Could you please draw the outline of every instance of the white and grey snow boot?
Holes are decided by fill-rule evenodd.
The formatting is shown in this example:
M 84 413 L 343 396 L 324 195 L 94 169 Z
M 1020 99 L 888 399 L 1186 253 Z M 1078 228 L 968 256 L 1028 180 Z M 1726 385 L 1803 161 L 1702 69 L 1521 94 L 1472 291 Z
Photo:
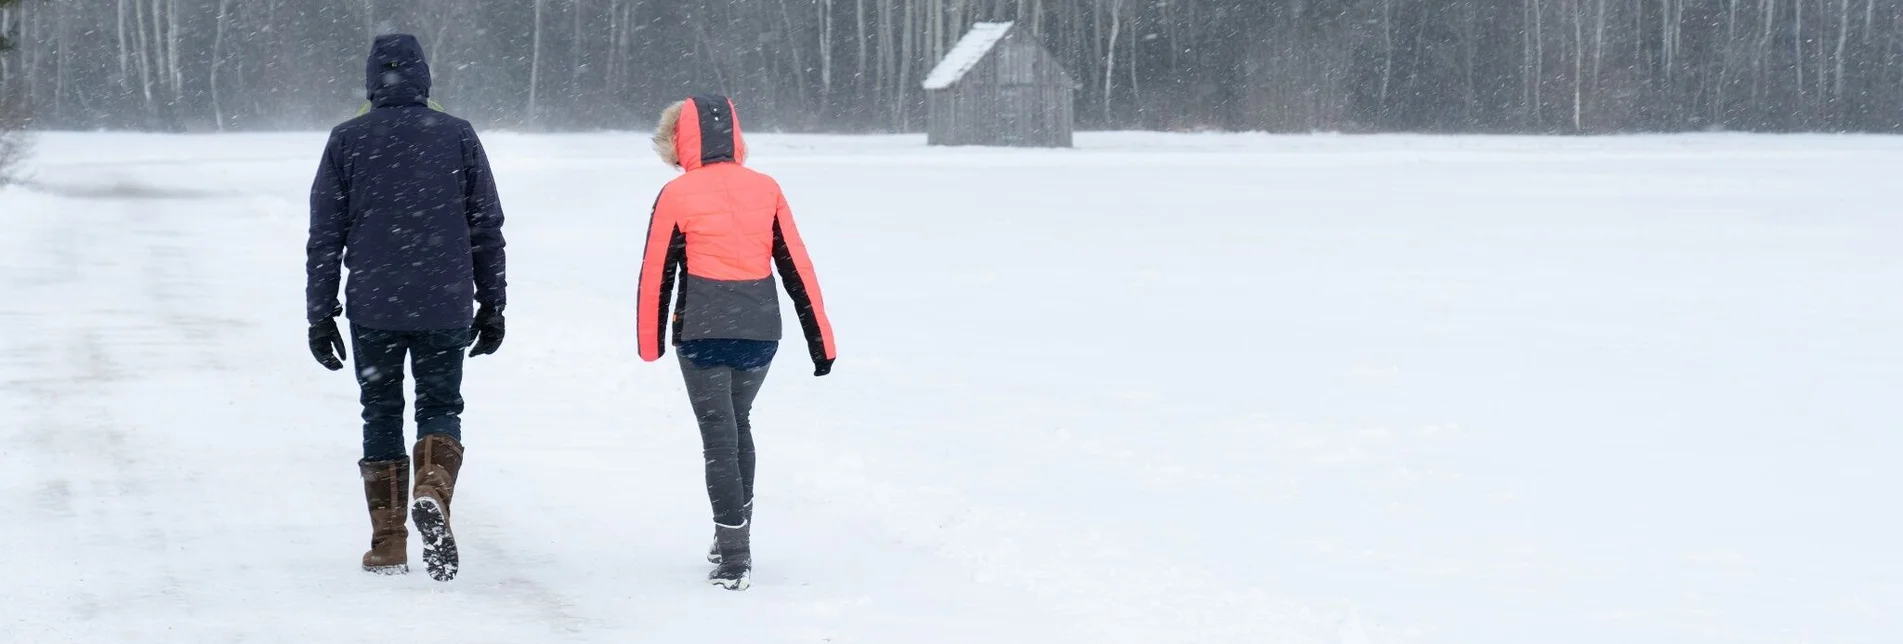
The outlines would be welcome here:
M 750 544 L 750 524 L 744 524 L 737 527 L 733 527 L 716 524 L 717 547 L 721 561 L 708 577 L 710 584 L 734 591 L 745 591 L 750 585 L 751 567 Z
M 707 561 L 713 564 L 717 564 L 721 563 L 722 559 L 719 547 L 718 533 L 710 545 L 707 555 Z M 749 501 L 742 507 L 743 517 L 743 522 L 750 528 L 753 515 L 753 502 Z

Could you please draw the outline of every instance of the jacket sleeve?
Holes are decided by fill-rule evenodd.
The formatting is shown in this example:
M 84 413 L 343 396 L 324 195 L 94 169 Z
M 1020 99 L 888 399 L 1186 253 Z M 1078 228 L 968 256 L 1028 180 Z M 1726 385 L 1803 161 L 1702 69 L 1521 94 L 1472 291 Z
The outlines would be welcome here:
M 664 356 L 669 307 L 677 272 L 685 263 L 685 235 L 680 231 L 676 215 L 666 202 L 666 193 L 665 189 L 655 202 L 650 221 L 639 280 L 637 320 L 640 356 L 644 361 L 653 362 Z
M 793 218 L 789 205 L 783 194 L 779 200 L 774 222 L 774 257 L 776 266 L 793 304 L 807 342 L 810 355 L 816 366 L 829 367 L 837 357 L 834 337 L 815 270 Z
M 342 260 L 352 221 L 349 200 L 349 176 L 339 134 L 333 132 L 326 146 L 310 192 L 310 221 L 307 243 L 307 321 L 313 324 L 338 315 L 343 311 L 337 297 L 341 281 Z
M 473 129 L 466 129 L 464 134 L 466 155 L 465 182 L 467 219 L 469 224 L 477 302 L 500 311 L 506 306 L 506 244 L 503 234 L 504 215 L 489 163 L 479 138 Z

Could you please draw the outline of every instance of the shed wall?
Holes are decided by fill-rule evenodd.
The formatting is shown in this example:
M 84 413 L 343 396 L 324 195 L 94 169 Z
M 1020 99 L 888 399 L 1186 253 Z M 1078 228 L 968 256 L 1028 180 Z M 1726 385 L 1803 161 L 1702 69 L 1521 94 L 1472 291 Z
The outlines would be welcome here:
M 1072 142 L 1074 88 L 1072 80 L 1052 56 L 1033 39 L 1012 32 L 960 80 L 947 89 L 928 92 L 929 111 L 928 142 L 933 145 L 977 145 L 1041 147 L 1069 147 Z

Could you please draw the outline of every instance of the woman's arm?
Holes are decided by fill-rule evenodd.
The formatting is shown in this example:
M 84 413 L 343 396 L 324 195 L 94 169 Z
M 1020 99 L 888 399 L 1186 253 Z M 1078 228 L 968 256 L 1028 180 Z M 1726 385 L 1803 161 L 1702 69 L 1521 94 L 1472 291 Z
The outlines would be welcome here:
M 652 213 L 639 281 L 637 320 L 640 356 L 644 361 L 653 362 L 664 356 L 670 294 L 673 290 L 678 269 L 685 262 L 686 240 L 677 223 L 677 216 L 666 202 L 665 188 L 657 199 Z
M 774 260 L 786 289 L 793 302 L 814 363 L 816 377 L 829 374 L 837 356 L 834 337 L 815 270 L 783 194 L 779 200 L 774 222 Z

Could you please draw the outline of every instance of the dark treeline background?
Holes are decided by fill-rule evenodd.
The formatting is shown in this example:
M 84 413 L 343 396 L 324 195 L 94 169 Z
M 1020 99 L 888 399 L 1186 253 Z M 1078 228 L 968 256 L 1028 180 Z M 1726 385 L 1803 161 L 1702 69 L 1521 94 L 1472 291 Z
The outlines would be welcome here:
M 438 75 L 436 96 L 453 111 L 485 125 L 531 129 L 641 128 L 665 102 L 693 92 L 729 92 L 756 129 L 904 132 L 923 126 L 923 76 L 973 21 L 1017 20 L 1063 60 L 1079 83 L 1077 121 L 1086 128 L 1517 132 L 1745 130 L 1903 131 L 1903 0 L 23 0 L 0 10 L 0 29 L 16 46 L 0 56 L 0 91 L 26 103 L 40 128 L 261 129 L 322 127 L 346 117 L 361 102 L 362 58 L 373 33 L 404 30 L 421 36 Z

